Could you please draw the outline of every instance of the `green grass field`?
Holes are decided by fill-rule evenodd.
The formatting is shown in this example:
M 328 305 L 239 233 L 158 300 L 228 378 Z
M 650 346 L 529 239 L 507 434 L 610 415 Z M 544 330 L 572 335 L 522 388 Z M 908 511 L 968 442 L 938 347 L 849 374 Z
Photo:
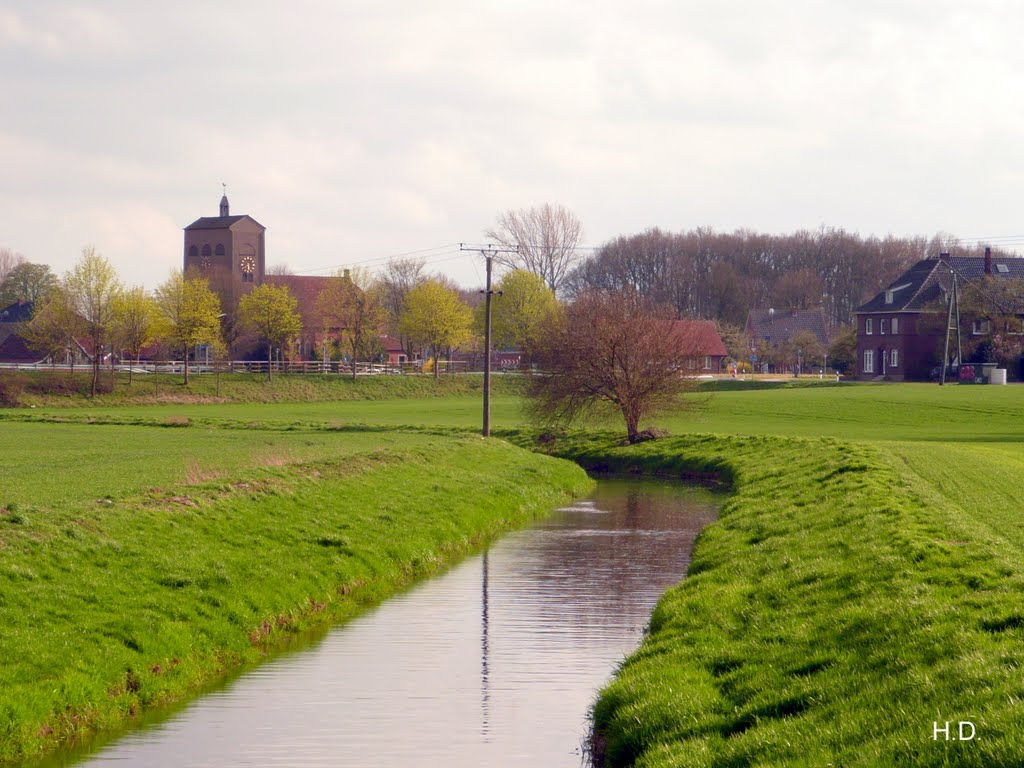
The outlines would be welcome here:
M 676 437 L 624 447 L 615 420 L 593 422 L 544 449 L 591 467 L 687 476 L 715 473 L 733 489 L 720 520 L 701 535 L 690 576 L 661 600 L 645 644 L 625 665 L 595 706 L 598 746 L 609 766 L 882 765 L 1014 765 L 1024 757 L 1024 522 L 1017 493 L 1024 464 L 1024 387 L 842 384 L 697 392 L 689 397 L 691 408 L 651 420 Z M 295 402 L 194 402 L 108 403 L 0 410 L 0 507 L 0 584 L 0 649 L 6 659 L 27 657 L 38 621 L 63 643 L 66 634 L 51 629 L 71 617 L 60 595 L 83 601 L 98 590 L 125 599 L 139 591 L 106 583 L 68 590 L 66 550 L 84 554 L 76 562 L 135 563 L 141 552 L 170 552 L 165 536 L 221 541 L 242 519 L 254 534 L 228 546 L 223 560 L 246 574 L 245 552 L 274 529 L 258 519 L 284 499 L 297 518 L 305 504 L 305 483 L 321 462 L 385 478 L 408 465 L 406 482 L 430 495 L 459 486 L 476 467 L 480 397 L 469 381 L 437 391 L 401 383 L 392 398 L 378 383 L 369 398 Z M 330 592 L 319 580 L 289 593 L 284 604 L 235 597 L 239 581 L 188 559 L 172 565 L 147 563 L 146 606 L 113 602 L 108 624 L 86 636 L 119 649 L 105 694 L 123 708 L 150 703 L 121 688 L 132 644 L 163 650 L 160 637 L 138 642 L 117 618 L 160 609 L 161 589 L 187 589 L 196 606 L 181 616 L 175 632 L 217 612 L 202 602 L 216 586 L 220 602 L 238 612 L 232 630 L 262 626 L 260 616 L 305 616 L 302 599 Z M 0 680 L 0 744 L 6 723 L 44 722 L 57 731 L 76 732 L 55 704 L 85 684 L 77 677 L 29 715 L 1 691 L 19 685 L 17 702 L 32 701 L 32 684 L 58 657 L 43 655 Z M 503 389 L 493 398 L 492 424 L 511 441 L 534 447 L 516 396 Z M 973 721 L 978 738 L 962 742 L 933 740 L 933 722 Z M 283 541 L 334 540 L 335 517 L 325 527 L 286 531 Z M 236 517 L 239 485 L 256 484 L 254 518 Z M 530 477 L 526 453 L 506 448 L 489 459 L 498 464 L 515 458 L 518 481 Z M 448 478 L 432 484 L 433 458 L 446 450 L 458 457 Z M 386 480 L 346 480 L 350 492 L 378 500 Z M 174 699 L 188 687 L 179 681 L 165 695 L 144 675 L 139 690 Z M 434 527 L 430 546 L 440 547 L 453 533 L 451 519 Z M 189 522 L 181 532 L 168 527 L 167 507 Z M 142 544 L 118 545 L 128 531 L 153 536 Z M 77 655 L 75 673 L 84 675 L 96 659 Z M 342 547 L 318 546 L 317 556 L 352 546 L 346 531 Z M 195 631 L 224 643 L 223 627 Z M 196 556 L 215 560 L 222 547 L 217 542 Z M 41 551 L 56 558 L 46 569 L 35 565 Z M 366 519 L 367 547 L 372 549 L 374 520 Z M 199 679 L 217 674 L 199 663 Z
M 214 427 L 176 420 L 131 424 L 0 422 L 0 708 L 0 764 L 25 762 L 69 741 L 118 728 L 143 710 L 179 700 L 243 665 L 256 662 L 293 635 L 348 617 L 415 579 L 431 573 L 495 536 L 589 490 L 592 484 L 579 467 L 482 437 L 411 430 L 341 430 L 325 425 L 258 428 L 241 422 Z

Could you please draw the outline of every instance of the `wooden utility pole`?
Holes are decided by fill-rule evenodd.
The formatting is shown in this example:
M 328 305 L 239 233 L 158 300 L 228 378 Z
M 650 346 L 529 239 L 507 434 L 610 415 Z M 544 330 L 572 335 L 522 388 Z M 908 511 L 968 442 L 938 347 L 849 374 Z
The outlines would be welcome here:
M 959 303 L 957 274 L 953 268 L 948 253 L 942 253 L 939 260 L 944 262 L 949 269 L 952 283 L 948 303 L 947 319 L 943 359 L 939 382 L 940 387 L 945 383 L 946 373 L 949 362 L 950 335 L 955 329 L 956 337 L 956 360 L 958 367 L 962 362 Z
M 490 437 L 490 387 L 491 365 L 491 302 L 493 294 L 502 295 L 501 291 L 492 291 L 492 276 L 493 258 L 495 254 L 509 254 L 518 252 L 518 248 L 505 248 L 492 245 L 476 246 L 469 246 L 460 242 L 460 251 L 477 251 L 484 256 L 486 264 L 486 279 L 485 288 L 482 292 L 485 296 L 485 337 L 482 436 Z

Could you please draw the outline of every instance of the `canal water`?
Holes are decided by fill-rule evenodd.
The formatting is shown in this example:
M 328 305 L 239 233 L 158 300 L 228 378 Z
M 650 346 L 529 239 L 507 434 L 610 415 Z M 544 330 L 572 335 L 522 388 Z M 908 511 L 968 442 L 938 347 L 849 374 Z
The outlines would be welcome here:
M 593 496 L 559 510 L 529 529 L 514 532 L 436 578 L 423 582 L 325 635 L 300 651 L 282 654 L 182 708 L 88 753 L 60 755 L 50 765 L 168 768 L 244 766 L 356 766 L 360 768 L 581 766 L 589 706 L 623 657 L 637 646 L 654 605 L 661 592 L 684 577 L 695 537 L 717 514 L 719 500 L 712 494 L 686 486 L 646 481 L 601 480 Z

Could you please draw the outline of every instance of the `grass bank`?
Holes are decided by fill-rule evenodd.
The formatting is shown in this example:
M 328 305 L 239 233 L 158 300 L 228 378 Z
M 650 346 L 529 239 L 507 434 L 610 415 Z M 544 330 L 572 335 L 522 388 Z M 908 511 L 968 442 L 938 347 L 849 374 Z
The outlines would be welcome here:
M 455 395 L 480 394 L 482 390 L 482 374 L 443 375 L 435 381 L 432 376 L 411 374 L 361 376 L 354 380 L 345 375 L 295 374 L 276 375 L 271 382 L 256 374 L 212 374 L 192 375 L 186 387 L 181 375 L 159 374 L 137 374 L 130 385 L 126 374 L 117 374 L 111 390 L 109 375 L 103 374 L 103 390 L 93 399 L 89 398 L 91 375 L 86 372 L 49 371 L 45 370 L 24 372 L 0 371 L 0 405 L 55 408 L 199 404 L 311 402 L 450 397 Z M 491 387 L 496 394 L 519 394 L 523 382 L 518 376 L 494 375 Z
M 614 437 L 578 435 L 560 441 L 548 449 L 588 466 L 621 472 L 717 474 L 734 489 L 718 520 L 698 540 L 689 576 L 659 601 L 643 646 L 628 659 L 594 706 L 595 746 L 607 766 L 957 765 L 980 766 L 1020 764 L 1024 689 L 1024 567 L 1021 562 L 1024 522 L 998 502 L 1016 493 L 1014 475 L 990 478 L 984 494 L 971 493 L 971 470 L 962 459 L 926 443 L 858 444 L 829 439 L 691 436 L 621 448 Z M 978 734 L 972 741 L 934 740 L 934 723 L 972 721 Z M 985 467 L 987 446 L 965 461 Z M 935 484 L 955 472 L 949 488 Z
M 578 467 L 527 452 L 502 442 L 408 431 L 391 435 L 295 431 L 283 434 L 204 428 L 169 429 L 141 426 L 6 424 L 36 453 L 23 457 L 5 440 L 0 492 L 0 763 L 17 764 L 100 730 L 118 729 L 144 710 L 179 700 L 240 666 L 259 660 L 295 633 L 349 616 L 415 579 L 435 571 L 504 530 L 522 524 L 565 499 L 586 492 L 591 483 Z M 203 453 L 192 464 L 182 459 L 201 445 Z

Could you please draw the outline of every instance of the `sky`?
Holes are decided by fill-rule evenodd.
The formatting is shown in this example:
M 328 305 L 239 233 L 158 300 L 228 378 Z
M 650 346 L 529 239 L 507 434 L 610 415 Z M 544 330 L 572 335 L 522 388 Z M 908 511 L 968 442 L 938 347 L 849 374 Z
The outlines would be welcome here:
M 126 283 L 154 287 L 182 263 L 182 229 L 200 216 L 214 215 L 225 182 L 233 214 L 247 213 L 267 227 L 267 262 L 312 275 L 354 265 L 377 269 L 390 257 L 413 253 L 470 288 L 483 282 L 482 258 L 458 251 L 458 243 L 481 243 L 500 212 L 550 203 L 566 206 L 582 221 L 586 247 L 657 226 L 669 231 L 743 228 L 772 233 L 836 226 L 866 236 L 948 234 L 1024 250 L 1019 194 L 1024 187 L 1024 44 L 1024 4 L 1011 0 L 560 0 L 297 0 L 281 2 L 4 0 L 0 12 L 0 244 L 64 273 L 90 244 L 113 262 Z

